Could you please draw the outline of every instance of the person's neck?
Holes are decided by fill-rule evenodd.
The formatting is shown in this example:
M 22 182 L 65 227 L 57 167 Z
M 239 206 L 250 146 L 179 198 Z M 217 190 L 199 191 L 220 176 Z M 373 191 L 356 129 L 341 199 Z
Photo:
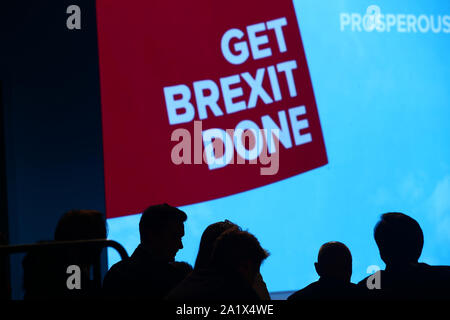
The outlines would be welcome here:
M 141 242 L 140 246 L 145 253 L 151 256 L 152 259 L 156 261 L 161 262 L 167 263 L 172 262 L 164 256 L 158 253 L 157 250 L 153 250 L 155 249 L 151 247 L 142 243 Z

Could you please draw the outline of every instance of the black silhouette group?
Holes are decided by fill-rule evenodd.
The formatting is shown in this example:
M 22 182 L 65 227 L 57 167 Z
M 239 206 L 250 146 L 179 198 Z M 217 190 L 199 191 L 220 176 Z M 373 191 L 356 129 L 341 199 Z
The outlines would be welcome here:
M 261 247 L 256 237 L 228 220 L 209 225 L 203 233 L 194 267 L 184 262 L 175 262 L 176 253 L 183 248 L 184 224 L 187 218 L 186 213 L 167 204 L 150 206 L 143 212 L 139 225 L 140 243 L 131 256 L 113 265 L 105 275 L 102 287 L 97 287 L 90 282 L 90 268 L 101 253 L 97 250 L 71 250 L 37 255 L 30 253 L 23 259 L 25 299 L 64 298 L 144 299 L 182 301 L 219 301 L 270 300 L 270 296 L 260 271 L 261 264 L 270 254 Z M 319 280 L 292 294 L 287 300 L 349 300 L 372 299 L 450 299 L 450 266 L 432 266 L 418 262 L 424 243 L 423 233 L 417 221 L 402 213 L 392 212 L 382 215 L 374 230 L 374 237 L 382 259 L 387 267 L 357 284 L 351 283 L 352 267 L 352 256 L 350 251 L 343 243 L 335 241 L 322 244 L 315 265 Z M 59 222 L 55 234 L 55 240 L 75 240 L 106 238 L 106 225 L 101 213 L 97 211 L 80 210 L 67 212 Z M 74 263 L 81 267 L 82 284 L 80 290 L 70 290 L 66 284 L 66 266 Z

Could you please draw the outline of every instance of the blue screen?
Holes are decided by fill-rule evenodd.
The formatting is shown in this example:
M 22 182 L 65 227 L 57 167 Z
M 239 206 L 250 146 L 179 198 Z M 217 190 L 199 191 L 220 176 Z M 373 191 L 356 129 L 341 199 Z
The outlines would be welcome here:
M 368 267 L 374 265 L 384 268 L 373 237 L 373 229 L 381 214 L 392 211 L 404 212 L 418 221 L 424 231 L 425 241 L 420 261 L 432 264 L 450 264 L 450 132 L 448 124 L 450 120 L 450 2 L 437 0 L 409 1 L 337 1 L 295 0 L 294 4 L 314 90 L 329 163 L 322 167 L 263 187 L 226 197 L 182 207 L 189 217 L 185 224 L 184 248 L 178 252 L 176 259 L 194 264 L 202 232 L 211 223 L 228 219 L 254 234 L 271 254 L 260 270 L 270 292 L 297 290 L 318 279 L 314 266 L 320 246 L 327 241 L 341 241 L 350 248 L 353 258 L 352 282 L 357 282 L 368 275 Z M 130 255 L 139 243 L 138 225 L 140 217 L 139 213 L 130 216 L 108 219 L 109 238 L 121 242 Z M 109 251 L 109 266 L 120 260 L 115 251 Z

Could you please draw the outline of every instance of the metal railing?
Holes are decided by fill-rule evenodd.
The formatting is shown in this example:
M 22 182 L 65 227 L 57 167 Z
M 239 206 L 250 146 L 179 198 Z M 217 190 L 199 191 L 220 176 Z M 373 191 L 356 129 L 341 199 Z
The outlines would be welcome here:
M 91 249 L 96 248 L 100 250 L 109 247 L 114 248 L 119 254 L 122 260 L 127 259 L 128 255 L 126 251 L 122 245 L 114 240 L 100 239 L 93 239 L 91 240 L 61 241 L 52 241 L 29 244 L 11 245 L 0 245 L 0 258 L 3 258 L 10 254 L 21 253 L 37 252 L 45 250 L 60 249 L 87 248 Z M 96 286 L 101 287 L 101 259 L 99 254 L 98 260 L 93 265 L 93 281 Z M 9 280 L 9 276 L 1 275 Z M 10 298 L 10 295 L 6 294 L 6 296 Z

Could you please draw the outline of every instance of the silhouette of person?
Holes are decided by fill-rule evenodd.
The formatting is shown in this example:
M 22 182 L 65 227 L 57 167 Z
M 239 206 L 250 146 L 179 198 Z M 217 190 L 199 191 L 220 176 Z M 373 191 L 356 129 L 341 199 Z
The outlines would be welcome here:
M 178 269 L 181 272 L 187 276 L 188 275 L 193 272 L 193 268 L 189 263 L 181 261 L 176 261 L 172 263 L 174 267 Z
M 196 260 L 194 269 L 196 270 L 203 269 L 209 267 L 210 262 L 215 242 L 218 237 L 224 232 L 229 229 L 234 228 L 241 230 L 239 226 L 228 220 L 212 223 L 205 230 L 202 235 Z M 267 287 L 260 273 L 258 273 L 255 281 L 253 287 L 256 292 L 262 300 L 270 300 L 270 295 L 268 291 Z
M 334 241 L 328 242 L 322 245 L 319 251 L 317 260 L 314 264 L 317 273 L 320 277 L 318 281 L 312 283 L 288 297 L 289 301 L 304 300 L 317 300 L 321 299 L 330 300 L 355 299 L 360 296 L 361 290 L 354 284 L 350 281 L 352 273 L 352 258 L 350 250 L 341 242 Z
M 446 266 L 431 266 L 425 263 L 419 263 L 418 260 L 421 255 L 424 242 L 424 238 L 422 230 L 417 221 L 410 217 L 402 213 L 396 212 L 390 212 L 382 215 L 380 220 L 376 225 L 374 231 L 374 237 L 379 250 L 380 256 L 386 265 L 385 270 L 378 271 L 379 283 L 380 289 L 373 288 L 370 292 L 371 296 L 375 298 L 386 299 L 418 299 L 449 298 L 450 272 L 450 267 Z M 372 281 L 368 276 L 357 284 L 362 288 L 368 290 L 368 281 Z
M 121 261 L 112 266 L 105 276 L 103 283 L 104 296 L 115 298 L 141 298 L 162 299 L 180 282 L 186 277 L 187 268 L 174 264 L 176 253 L 183 248 L 182 241 L 184 234 L 184 223 L 188 217 L 184 212 L 167 204 L 149 206 L 142 214 L 139 225 L 140 243 L 129 259 Z
M 92 298 L 99 296 L 101 288 L 91 280 L 91 269 L 94 263 L 98 261 L 101 253 L 101 248 L 83 247 L 75 247 L 77 248 L 53 249 L 45 249 L 31 252 L 26 255 L 22 262 L 24 273 L 23 283 L 24 291 L 24 299 L 41 299 Z M 72 210 L 65 213 L 58 222 L 55 232 L 54 241 L 66 241 L 100 239 L 105 239 L 107 231 L 105 221 L 101 212 L 93 210 Z M 80 289 L 72 290 L 67 286 L 67 280 L 69 276 L 66 269 L 73 264 L 80 268 Z
M 212 253 L 216 239 L 225 231 L 231 228 L 239 228 L 237 225 L 228 220 L 217 222 L 208 226 L 204 231 L 201 238 L 199 248 L 194 267 L 195 270 L 208 267 L 209 265 Z
M 216 240 L 212 253 L 210 262 L 207 267 L 197 269 L 190 275 L 167 296 L 167 300 L 204 301 L 245 300 L 261 300 L 253 287 L 262 263 L 268 256 L 267 251 L 262 248 L 255 236 L 236 227 L 232 227 L 222 233 Z

